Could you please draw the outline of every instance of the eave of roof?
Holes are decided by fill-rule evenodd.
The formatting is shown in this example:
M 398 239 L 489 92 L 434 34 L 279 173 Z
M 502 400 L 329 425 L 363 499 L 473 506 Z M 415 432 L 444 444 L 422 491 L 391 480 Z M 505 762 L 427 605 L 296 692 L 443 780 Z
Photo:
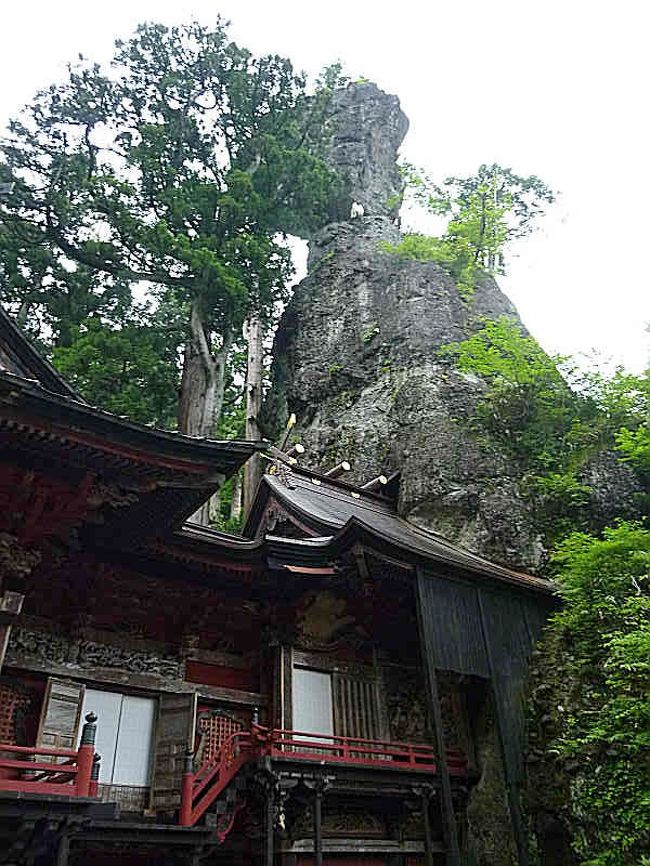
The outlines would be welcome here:
M 254 453 L 265 448 L 265 443 L 239 440 L 216 440 L 193 437 L 170 431 L 164 431 L 128 420 L 92 406 L 77 399 L 47 390 L 39 383 L 0 369 L 0 405 L 7 407 L 0 414 L 8 424 L 18 413 L 21 423 L 47 429 L 53 435 L 101 452 L 117 453 L 121 449 L 128 449 L 124 453 L 131 461 L 159 465 L 168 469 L 201 474 L 219 472 L 228 474 L 235 471 Z
M 83 402 L 83 398 L 78 393 L 52 365 L 39 352 L 4 309 L 0 305 L 0 347 L 12 360 L 18 370 L 35 379 L 50 391 Z
M 352 488 L 319 480 L 320 484 L 313 484 L 310 473 L 293 469 L 287 476 L 290 487 L 276 476 L 264 475 L 255 510 L 258 520 L 269 496 L 275 497 L 287 511 L 328 537 L 303 541 L 303 550 L 327 547 L 330 557 L 357 542 L 362 538 L 378 547 L 394 546 L 415 561 L 445 565 L 470 575 L 479 576 L 547 593 L 554 592 L 554 585 L 544 578 L 511 569 L 488 560 L 451 542 L 439 534 L 427 531 L 400 517 L 389 502 L 363 494 L 357 498 L 352 498 Z M 290 539 L 285 539 L 288 550 L 294 549 Z

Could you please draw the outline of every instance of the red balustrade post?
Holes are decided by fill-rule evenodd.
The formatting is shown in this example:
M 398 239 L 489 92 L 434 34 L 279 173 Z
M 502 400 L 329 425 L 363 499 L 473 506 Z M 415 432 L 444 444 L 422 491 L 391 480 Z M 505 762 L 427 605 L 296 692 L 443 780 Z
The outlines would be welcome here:
M 181 800 L 179 816 L 179 822 L 180 826 L 191 826 L 192 820 L 193 785 L 194 781 L 193 766 L 193 754 L 191 750 L 186 753 L 184 772 L 182 779 L 181 796 Z
M 95 752 L 93 759 L 93 763 L 91 773 L 91 779 L 89 789 L 89 796 L 94 797 L 98 797 L 98 791 L 100 771 L 100 764 L 101 756 Z
M 92 711 L 85 716 L 86 721 L 83 726 L 80 744 L 78 751 L 77 764 L 76 788 L 78 796 L 90 796 L 90 791 L 93 763 L 94 759 L 97 717 Z

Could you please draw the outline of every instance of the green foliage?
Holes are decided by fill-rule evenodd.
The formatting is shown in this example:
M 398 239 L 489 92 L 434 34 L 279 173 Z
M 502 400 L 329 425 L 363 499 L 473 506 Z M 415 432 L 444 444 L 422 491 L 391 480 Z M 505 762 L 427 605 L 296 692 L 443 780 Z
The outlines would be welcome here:
M 52 360 L 65 377 L 94 405 L 98 405 L 118 415 L 124 415 L 143 423 L 152 423 L 164 427 L 173 426 L 179 381 L 173 341 L 167 342 L 164 330 L 132 323 L 118 329 L 107 327 L 96 318 L 90 318 L 73 333 L 70 345 L 54 347 Z
M 507 317 L 502 317 L 497 320 L 485 322 L 482 328 L 464 341 L 442 347 L 440 356 L 453 358 L 460 371 L 476 373 L 488 383 L 489 390 L 477 409 L 483 426 L 498 438 L 532 471 L 540 471 L 557 466 L 560 456 L 566 451 L 564 440 L 575 427 L 575 398 L 558 369 L 559 360 L 549 357 L 532 337 L 523 334 L 517 322 Z
M 561 543 L 552 557 L 564 606 L 554 617 L 541 650 L 553 668 L 537 686 L 547 691 L 542 711 L 554 737 L 546 745 L 546 761 L 554 762 L 569 776 L 568 817 L 577 853 L 583 866 L 640 866 L 650 845 L 650 690 L 650 531 L 637 523 L 621 523 L 604 531 L 601 537 L 574 532 Z
M 650 473 L 650 426 L 640 426 L 635 430 L 631 430 L 626 428 L 622 428 L 616 437 L 616 444 L 624 459 L 646 473 Z
M 496 164 L 480 166 L 476 175 L 468 178 L 451 177 L 438 187 L 413 166 L 407 164 L 402 167 L 402 176 L 411 199 L 431 214 L 449 218 L 442 238 L 429 237 L 416 233 L 407 233 L 398 245 L 382 244 L 383 250 L 407 258 L 438 263 L 454 277 L 464 300 L 470 301 L 481 273 L 505 273 L 505 251 L 509 242 L 529 234 L 546 206 L 555 200 L 552 191 L 536 176 L 522 177 Z
M 361 338 L 362 342 L 366 344 L 371 342 L 380 332 L 380 326 L 375 322 L 373 322 L 364 329 L 361 334 Z
M 517 175 L 510 169 L 495 164 L 489 165 L 480 165 L 477 175 L 467 178 L 450 177 L 445 181 L 438 201 L 433 203 L 436 212 L 449 212 L 452 218 L 446 231 L 451 240 L 459 242 L 469 250 L 475 265 L 491 272 L 503 273 L 505 269 L 505 247 L 507 243 L 530 234 L 534 230 L 535 222 L 543 215 L 546 205 L 554 201 L 555 197 L 550 188 L 534 175 L 526 177 Z
M 524 334 L 516 321 L 503 317 L 494 321 L 485 321 L 482 328 L 464 341 L 443 347 L 440 356 L 452 358 L 460 370 L 480 375 L 488 387 L 477 406 L 473 423 L 478 432 L 491 434 L 518 463 L 524 476 L 524 487 L 537 511 L 538 522 L 552 540 L 574 529 L 589 526 L 587 508 L 591 489 L 579 480 L 579 473 L 589 458 L 602 451 L 618 447 L 632 463 L 643 463 L 644 422 L 650 409 L 650 386 L 648 377 L 639 377 L 618 371 L 609 379 L 596 372 L 583 373 L 564 358 L 548 356 L 532 337 Z
M 286 293 L 291 266 L 285 233 L 306 236 L 338 207 L 339 181 L 317 155 L 331 89 L 342 81 L 338 66 L 327 68 L 313 89 L 282 56 L 257 57 L 228 39 L 227 27 L 220 19 L 212 30 L 196 23 L 172 28 L 154 24 L 141 25 L 131 39 L 117 43 L 113 62 L 105 67 L 83 60 L 69 68 L 67 80 L 40 92 L 19 118 L 12 121 L 1 149 L 0 180 L 14 182 L 14 192 L 1 203 L 0 253 L 1 299 L 19 313 L 23 322 L 54 346 L 68 346 L 82 334 L 87 345 L 88 318 L 97 318 L 110 332 L 123 328 L 133 306 L 133 288 L 146 289 L 157 302 L 184 311 L 185 320 L 169 358 L 169 378 L 176 375 L 176 356 L 184 342 L 204 336 L 214 357 L 240 335 L 242 324 L 252 310 L 269 321 Z M 97 390 L 105 403 L 113 399 L 106 389 Z M 190 309 L 199 320 L 190 330 Z

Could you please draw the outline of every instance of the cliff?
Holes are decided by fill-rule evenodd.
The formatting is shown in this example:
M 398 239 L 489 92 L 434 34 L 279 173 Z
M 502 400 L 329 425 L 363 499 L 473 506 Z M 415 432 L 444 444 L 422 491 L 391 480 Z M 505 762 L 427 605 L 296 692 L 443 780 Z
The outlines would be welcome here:
M 545 551 L 520 488 L 521 472 L 492 439 L 478 434 L 466 423 L 486 386 L 478 377 L 461 373 L 438 353 L 442 345 L 461 340 L 481 327 L 481 319 L 507 315 L 519 321 L 517 310 L 490 276 L 483 277 L 470 301 L 463 300 L 452 277 L 435 263 L 410 260 L 382 251 L 381 242 L 395 243 L 400 237 L 397 215 L 402 192 L 396 157 L 409 124 L 396 99 L 370 83 L 353 85 L 335 94 L 332 109 L 333 131 L 325 146 L 328 160 L 347 180 L 351 218 L 326 225 L 311 239 L 307 276 L 299 285 L 281 320 L 275 340 L 271 391 L 264 410 L 265 429 L 277 432 L 291 411 L 298 416 L 297 434 L 307 449 L 306 464 L 325 469 L 345 458 L 352 463 L 351 480 L 366 480 L 382 472 L 401 471 L 400 513 L 417 523 L 437 531 L 486 556 L 534 570 L 539 566 Z

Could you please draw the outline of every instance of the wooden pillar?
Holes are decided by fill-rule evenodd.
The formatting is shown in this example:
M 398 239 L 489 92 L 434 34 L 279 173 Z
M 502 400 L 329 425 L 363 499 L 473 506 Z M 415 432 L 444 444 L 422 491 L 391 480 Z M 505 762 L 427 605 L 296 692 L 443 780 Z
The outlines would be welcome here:
M 317 786 L 315 790 L 314 797 L 314 860 L 315 866 L 323 866 L 322 831 L 322 805 L 323 791 L 321 786 Z
M 433 852 L 431 826 L 430 813 L 429 809 L 430 805 L 430 791 L 426 788 L 422 790 L 421 797 L 424 828 L 425 846 L 425 866 L 433 866 Z
M 0 597 L 0 673 L 2 670 L 13 623 L 20 613 L 24 599 L 24 595 L 18 592 L 7 590 Z
M 274 795 L 275 787 L 272 781 L 269 781 L 266 793 L 265 837 L 264 866 L 273 866 L 274 858 L 274 809 L 275 805 L 274 800 Z
M 57 849 L 56 860 L 56 866 L 68 866 L 70 849 L 70 837 L 68 833 L 64 831 L 60 838 Z

